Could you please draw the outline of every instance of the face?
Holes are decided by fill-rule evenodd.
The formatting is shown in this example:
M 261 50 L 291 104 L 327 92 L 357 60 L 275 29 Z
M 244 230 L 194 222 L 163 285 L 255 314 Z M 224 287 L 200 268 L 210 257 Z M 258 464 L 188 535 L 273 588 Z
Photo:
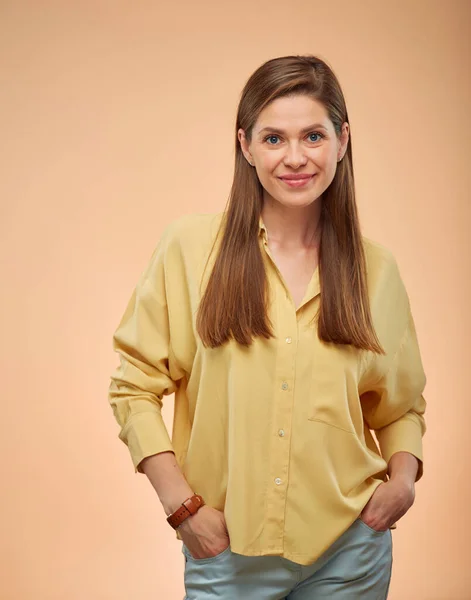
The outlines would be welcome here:
M 264 199 L 270 198 L 278 201 L 287 206 L 306 206 L 321 196 L 333 180 L 337 168 L 338 160 L 344 156 L 348 141 L 348 122 L 343 124 L 340 138 L 336 135 L 333 124 L 328 117 L 326 110 L 321 103 L 305 95 L 295 96 L 278 98 L 268 105 L 260 114 L 253 128 L 252 139 L 248 145 L 243 129 L 239 129 L 238 136 L 242 151 L 247 160 L 253 164 L 264 190 Z M 281 177 L 294 174 L 301 174 L 311 176 L 291 186 Z

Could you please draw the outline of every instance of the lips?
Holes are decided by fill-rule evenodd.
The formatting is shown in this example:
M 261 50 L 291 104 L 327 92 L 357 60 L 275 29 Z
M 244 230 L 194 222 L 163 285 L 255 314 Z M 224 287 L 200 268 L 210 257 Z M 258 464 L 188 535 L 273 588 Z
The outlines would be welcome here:
M 281 176 L 278 178 L 288 181 L 294 181 L 307 179 L 311 178 L 314 174 L 291 174 L 289 175 Z
M 287 186 L 291 188 L 301 188 L 308 185 L 312 179 L 317 175 L 313 174 L 315 175 L 292 178 L 292 177 L 287 178 L 283 177 L 280 177 L 280 180 Z

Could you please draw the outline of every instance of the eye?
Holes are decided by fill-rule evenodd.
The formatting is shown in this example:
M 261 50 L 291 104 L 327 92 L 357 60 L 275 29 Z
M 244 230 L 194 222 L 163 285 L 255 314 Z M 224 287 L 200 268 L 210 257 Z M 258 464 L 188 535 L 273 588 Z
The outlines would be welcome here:
M 322 139 L 325 138 L 325 135 L 321 133 L 316 131 L 317 132 L 313 132 L 309 133 L 307 137 L 316 136 L 320 136 L 318 137 Z M 270 139 L 276 138 L 275 139 L 279 138 L 279 136 L 275 134 L 271 134 L 267 136 L 266 136 L 263 141 L 266 142 Z M 313 139 L 309 140 L 314 143 L 318 142 L 320 140 L 311 140 Z M 269 143 L 269 145 L 277 145 L 276 143 L 272 144 L 273 143 Z
M 316 135 L 319 136 L 322 140 L 325 136 L 322 133 L 318 132 L 313 132 L 308 135 L 310 136 Z

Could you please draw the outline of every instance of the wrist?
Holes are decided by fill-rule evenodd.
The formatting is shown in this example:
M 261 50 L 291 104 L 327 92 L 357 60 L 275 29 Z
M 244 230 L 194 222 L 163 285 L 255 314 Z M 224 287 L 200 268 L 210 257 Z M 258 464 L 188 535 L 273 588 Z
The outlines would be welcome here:
M 195 515 L 201 507 L 203 507 L 205 503 L 201 495 L 197 494 L 192 494 L 191 497 L 187 498 L 172 514 L 167 516 L 167 521 L 175 530 L 186 520 L 190 517 Z
M 415 484 L 416 479 L 419 466 L 419 462 L 416 456 L 408 452 L 402 451 L 398 451 L 390 459 L 388 465 L 388 475 L 391 480 L 407 483 Z
M 415 491 L 415 479 L 412 475 L 405 473 L 397 473 L 389 477 L 389 480 L 395 484 L 404 488 L 411 491 Z
M 174 513 L 183 503 L 186 500 L 194 495 L 194 492 L 190 489 L 171 496 L 170 498 L 164 500 L 163 505 L 165 513 L 167 517 Z

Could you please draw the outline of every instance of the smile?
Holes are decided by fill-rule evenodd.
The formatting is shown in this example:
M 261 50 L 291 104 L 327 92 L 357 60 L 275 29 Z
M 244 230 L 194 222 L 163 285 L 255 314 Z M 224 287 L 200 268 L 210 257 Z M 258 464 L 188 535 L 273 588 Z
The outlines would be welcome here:
M 290 187 L 295 188 L 299 188 L 305 186 L 313 179 L 314 179 L 315 175 L 313 175 L 313 176 L 305 178 L 293 180 L 286 179 L 280 178 L 280 180 Z

